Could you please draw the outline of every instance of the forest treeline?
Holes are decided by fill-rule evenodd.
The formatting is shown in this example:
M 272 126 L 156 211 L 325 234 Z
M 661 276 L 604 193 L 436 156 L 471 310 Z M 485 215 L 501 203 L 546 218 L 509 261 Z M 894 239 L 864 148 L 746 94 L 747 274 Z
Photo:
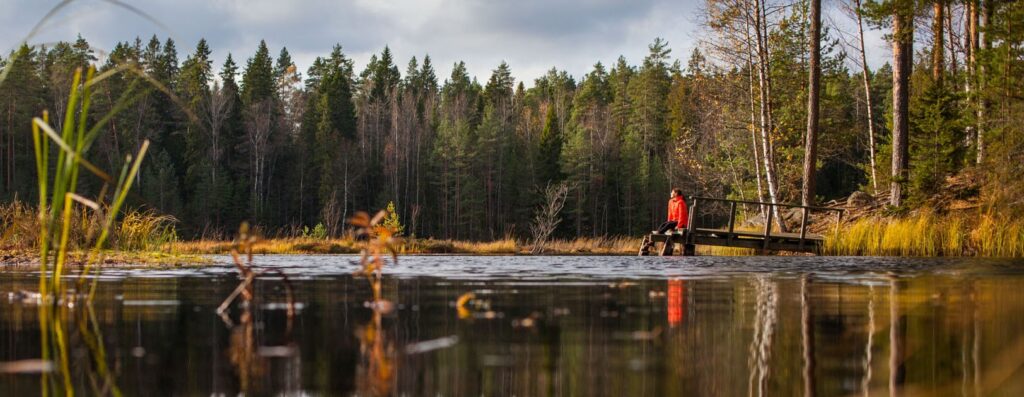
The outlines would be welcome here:
M 244 63 L 229 55 L 217 66 L 204 39 L 181 60 L 174 40 L 122 41 L 101 59 L 85 39 L 46 46 L 21 46 L 0 61 L 6 77 L 0 87 L 0 196 L 5 202 L 37 195 L 30 121 L 45 109 L 62 116 L 74 69 L 94 64 L 101 72 L 130 64 L 146 74 L 120 73 L 101 81 L 93 94 L 91 117 L 101 118 L 122 105 L 90 152 L 92 163 L 116 171 L 146 138 L 153 143 L 130 204 L 176 216 L 180 234 L 211 237 L 228 233 L 245 219 L 275 231 L 322 224 L 332 236 L 343 232 L 345 218 L 360 210 L 379 209 L 393 202 L 410 235 L 484 240 L 525 234 L 546 185 L 565 181 L 572 187 L 563 214 L 562 235 L 637 235 L 663 219 L 669 187 L 680 187 L 688 194 L 790 202 L 818 202 L 856 192 L 891 193 L 894 207 L 914 205 L 941 188 L 946 177 L 970 168 L 982 171 L 990 197 L 1019 205 L 1024 145 L 1024 3 L 998 0 L 877 1 L 840 0 L 822 13 L 820 0 L 704 0 L 700 44 L 692 53 L 675 58 L 665 40 L 655 39 L 638 65 L 621 58 L 577 77 L 553 68 L 527 86 L 502 62 L 483 83 L 469 75 L 463 62 L 454 63 L 450 76 L 438 77 L 429 56 L 413 57 L 402 66 L 387 46 L 360 70 L 339 45 L 300 72 L 284 47 L 274 56 L 264 41 Z M 883 29 L 893 46 L 893 60 L 874 71 L 865 67 L 864 29 Z M 844 32 L 820 22 L 848 18 L 859 31 Z M 84 189 L 99 189 L 98 183 L 85 183 Z

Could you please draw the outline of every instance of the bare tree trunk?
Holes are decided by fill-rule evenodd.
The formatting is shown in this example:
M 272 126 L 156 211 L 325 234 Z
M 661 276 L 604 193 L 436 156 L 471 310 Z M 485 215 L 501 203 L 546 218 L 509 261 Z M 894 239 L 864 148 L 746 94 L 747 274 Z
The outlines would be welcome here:
M 932 74 L 933 80 L 940 88 L 943 84 L 943 79 L 945 67 L 944 54 L 945 50 L 944 39 L 944 15 L 945 7 L 942 0 L 937 0 L 933 2 L 933 22 L 932 26 L 933 32 L 932 65 Z
M 761 157 L 759 153 L 759 144 L 757 138 L 757 118 L 755 108 L 755 94 L 753 54 L 755 53 L 754 47 L 750 35 L 751 21 L 747 13 L 745 31 L 748 50 L 746 60 L 747 60 L 750 104 L 750 128 L 752 147 L 751 147 L 754 158 L 755 176 L 758 202 L 764 202 L 764 195 L 762 183 L 761 161 Z M 765 207 L 759 206 L 759 212 L 765 217 Z
M 976 79 L 977 105 L 976 111 L 977 133 L 977 156 L 976 163 L 980 164 L 984 161 L 986 149 L 985 133 L 986 111 L 989 104 L 985 97 L 983 90 L 985 85 L 986 75 L 986 69 L 983 63 L 976 63 L 977 71 Z M 987 29 L 989 27 L 991 12 L 991 1 L 987 0 L 979 0 L 981 8 L 980 13 L 980 23 L 977 30 L 979 50 L 984 51 L 988 50 L 991 45 L 991 40 L 985 33 L 983 29 Z
M 893 125 L 892 154 L 892 172 L 890 205 L 901 206 L 904 193 L 904 185 L 907 181 L 909 164 L 909 152 L 908 148 L 909 138 L 909 77 L 912 69 L 913 45 L 913 16 L 911 10 L 898 9 L 894 14 L 893 31 Z
M 815 181 L 818 131 L 819 127 L 820 55 L 820 42 L 821 20 L 820 12 L 821 0 L 810 0 L 811 12 L 810 20 L 809 47 L 810 55 L 809 66 L 807 126 L 805 146 L 805 154 L 803 172 L 803 187 L 801 197 L 802 204 L 806 206 L 813 205 L 815 201 Z
M 953 2 L 947 2 L 945 14 L 946 18 L 946 29 L 948 36 L 947 41 L 950 59 L 949 71 L 954 91 L 958 89 L 957 85 L 958 79 L 958 68 L 957 47 L 956 34 L 953 22 L 953 12 L 954 14 Z
M 862 80 L 865 92 L 865 99 L 867 111 L 867 122 L 870 163 L 871 181 L 874 194 L 878 194 L 877 168 L 876 165 L 875 140 L 873 108 L 869 74 L 870 74 L 866 56 L 862 15 L 860 10 L 861 4 L 861 0 L 855 0 L 856 4 L 855 12 L 857 17 L 858 27 L 860 58 L 863 68 Z
M 762 141 L 763 156 L 766 180 L 768 187 L 769 198 L 773 204 L 778 202 L 776 183 L 776 177 L 773 165 L 774 161 L 773 148 L 771 141 L 771 123 L 769 61 L 766 38 L 762 27 L 767 24 L 764 13 L 763 0 L 755 0 L 756 11 L 755 26 L 757 32 L 756 36 L 758 47 L 759 69 L 760 105 L 760 121 Z M 772 206 L 773 215 L 776 219 L 780 219 L 777 206 Z
M 348 217 L 349 191 L 349 166 L 350 152 L 346 157 L 344 161 L 343 193 L 342 208 L 342 219 L 347 221 Z
M 978 0 L 967 0 L 965 13 L 968 15 L 965 21 L 966 28 L 965 43 L 967 70 L 967 77 L 965 87 L 965 91 L 968 103 L 968 107 L 974 109 L 977 101 L 976 95 L 977 63 L 978 41 Z M 974 125 L 968 124 L 966 129 L 969 139 L 977 143 L 977 139 L 978 133 Z

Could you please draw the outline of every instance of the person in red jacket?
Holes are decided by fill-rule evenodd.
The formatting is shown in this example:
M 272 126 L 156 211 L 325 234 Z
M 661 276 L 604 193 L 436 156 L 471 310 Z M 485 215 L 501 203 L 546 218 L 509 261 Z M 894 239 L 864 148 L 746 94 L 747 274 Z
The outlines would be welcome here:
M 672 189 L 670 195 L 670 199 L 668 203 L 668 220 L 658 228 L 658 233 L 664 233 L 674 229 L 683 229 L 687 227 L 688 217 L 687 207 L 681 189 Z

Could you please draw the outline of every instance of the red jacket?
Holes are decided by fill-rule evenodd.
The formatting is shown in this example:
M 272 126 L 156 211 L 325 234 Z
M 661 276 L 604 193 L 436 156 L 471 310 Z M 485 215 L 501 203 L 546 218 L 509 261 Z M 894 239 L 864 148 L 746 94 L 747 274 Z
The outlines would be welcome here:
M 688 219 L 688 213 L 687 206 L 682 196 L 677 196 L 674 198 L 669 200 L 668 207 L 668 221 L 676 221 L 677 225 L 676 228 L 683 228 L 687 227 Z

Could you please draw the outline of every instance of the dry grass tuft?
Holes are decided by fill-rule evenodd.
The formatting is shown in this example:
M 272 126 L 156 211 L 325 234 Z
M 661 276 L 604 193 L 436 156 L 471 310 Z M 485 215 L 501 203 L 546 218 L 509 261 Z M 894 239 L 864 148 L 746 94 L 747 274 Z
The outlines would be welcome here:
M 140 252 L 155 252 L 164 250 L 179 239 L 174 224 L 178 221 L 172 216 L 158 214 L 150 210 L 129 210 L 124 212 L 120 221 L 111 225 L 111 238 L 104 248 L 111 248 L 123 251 Z M 40 231 L 39 214 L 34 207 L 19 201 L 0 205 L 0 249 L 18 251 L 30 251 L 38 249 Z M 83 208 L 72 208 L 70 212 L 67 247 L 73 251 L 89 249 L 107 221 L 102 214 Z

